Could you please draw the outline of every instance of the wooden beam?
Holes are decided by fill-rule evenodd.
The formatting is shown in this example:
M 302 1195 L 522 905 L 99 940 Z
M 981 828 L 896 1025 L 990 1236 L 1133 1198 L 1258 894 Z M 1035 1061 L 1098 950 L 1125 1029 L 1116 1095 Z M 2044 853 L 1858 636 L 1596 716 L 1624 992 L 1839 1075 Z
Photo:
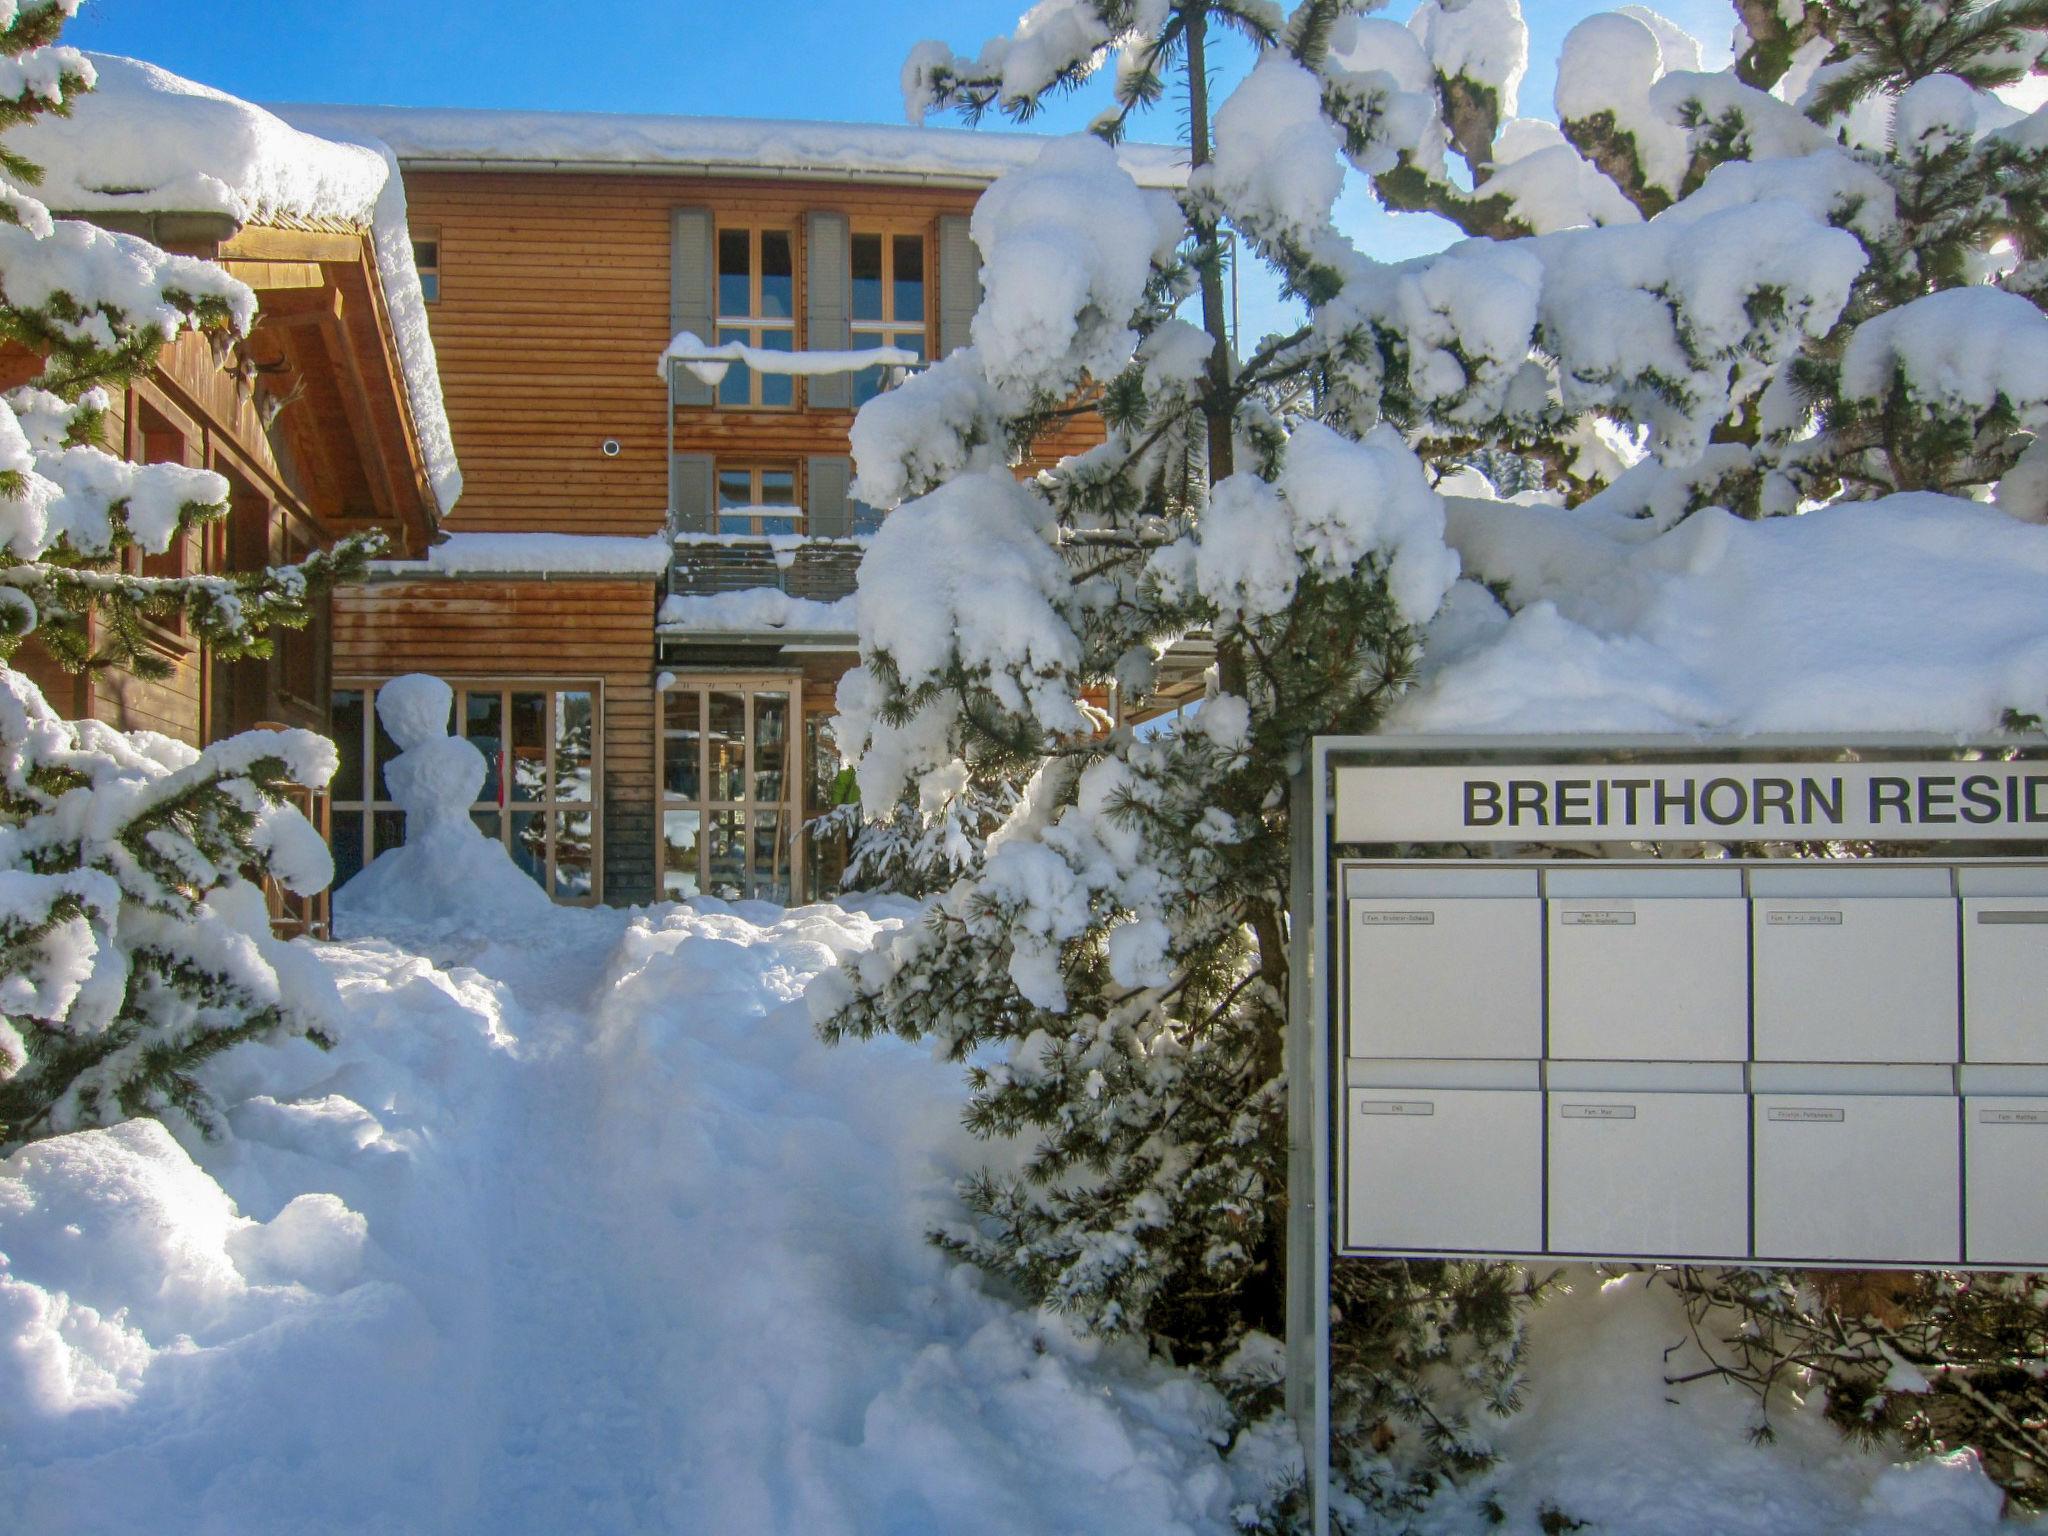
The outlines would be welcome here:
M 325 268 L 317 262 L 285 262 L 230 259 L 221 263 L 228 273 L 253 289 L 263 292 L 321 288 L 326 282 Z
M 338 368 L 340 393 L 355 441 L 358 461 L 364 466 L 372 498 L 379 517 L 392 518 L 402 516 L 403 494 L 380 442 L 368 386 L 361 363 L 352 343 L 339 291 L 335 293 L 332 313 L 323 314 L 320 333 Z
M 364 236 L 357 234 L 272 228 L 264 226 L 246 226 L 220 246 L 220 259 L 295 262 L 354 262 L 359 258 Z

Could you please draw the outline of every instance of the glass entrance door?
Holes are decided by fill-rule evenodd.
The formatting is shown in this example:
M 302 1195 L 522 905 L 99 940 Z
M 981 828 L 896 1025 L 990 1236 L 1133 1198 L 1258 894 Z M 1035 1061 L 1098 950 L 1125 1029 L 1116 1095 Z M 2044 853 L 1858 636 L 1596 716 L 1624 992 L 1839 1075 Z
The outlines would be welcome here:
M 800 822 L 800 776 L 796 771 L 794 724 L 801 708 L 800 679 L 681 678 L 661 691 L 660 834 L 661 894 L 672 901 L 705 894 L 723 900 L 760 900 L 787 904 L 799 896 L 793 841 Z

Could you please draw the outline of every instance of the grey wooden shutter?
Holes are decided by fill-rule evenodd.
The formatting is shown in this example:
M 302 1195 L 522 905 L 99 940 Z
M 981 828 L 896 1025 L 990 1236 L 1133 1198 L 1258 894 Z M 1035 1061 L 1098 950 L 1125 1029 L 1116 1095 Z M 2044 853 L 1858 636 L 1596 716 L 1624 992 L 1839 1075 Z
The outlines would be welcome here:
M 979 306 L 981 295 L 979 254 L 970 236 L 970 220 L 964 215 L 944 215 L 937 220 L 938 257 L 937 261 L 939 334 L 938 350 L 941 357 L 969 343 L 972 317 Z
M 851 459 L 844 456 L 812 456 L 807 461 L 806 511 L 807 531 L 812 537 L 845 538 L 851 531 L 850 485 L 852 475 Z
M 715 221 L 711 211 L 699 208 L 672 209 L 670 336 L 688 329 L 708 344 L 716 344 L 716 284 Z M 699 381 L 685 369 L 677 368 L 674 398 L 679 405 L 708 406 L 714 402 L 714 388 Z
M 670 457 L 671 526 L 674 533 L 708 533 L 713 531 L 714 461 L 712 455 L 700 453 L 672 453 Z
M 850 315 L 850 236 L 847 215 L 829 211 L 811 211 L 805 215 L 806 265 L 806 347 L 811 350 L 843 350 L 851 346 Z M 817 409 L 846 409 L 852 406 L 852 378 L 849 374 L 816 375 L 806 380 L 807 404 Z

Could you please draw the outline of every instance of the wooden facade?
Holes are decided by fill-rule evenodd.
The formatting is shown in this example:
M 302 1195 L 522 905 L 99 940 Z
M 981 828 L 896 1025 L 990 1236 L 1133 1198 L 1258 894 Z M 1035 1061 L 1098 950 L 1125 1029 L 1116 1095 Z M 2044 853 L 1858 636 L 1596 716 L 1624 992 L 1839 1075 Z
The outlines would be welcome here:
M 595 695 L 599 736 L 601 880 L 598 895 L 615 902 L 649 900 L 653 891 L 654 759 L 654 580 L 559 577 L 547 579 L 392 579 L 340 592 L 334 606 L 333 668 L 337 688 L 363 687 L 411 672 L 430 672 L 457 686 L 496 680 L 544 686 L 588 688 Z
M 874 176 L 408 162 L 401 147 L 413 238 L 433 250 L 431 326 L 465 491 L 443 526 L 448 534 L 695 535 L 663 583 L 580 576 L 517 579 L 487 571 L 433 581 L 401 573 L 336 598 L 334 671 L 338 687 L 367 686 L 414 669 L 482 686 L 494 679 L 584 679 L 602 688 L 603 900 L 622 903 L 691 893 L 807 895 L 801 850 L 786 860 L 748 845 L 741 867 L 772 867 L 788 885 L 721 885 L 722 854 L 708 841 L 720 819 L 791 832 L 818 810 L 835 762 L 823 732 L 839 677 L 856 660 L 851 634 L 742 634 L 655 623 L 663 596 L 775 586 L 797 597 L 833 599 L 850 591 L 859 553 L 848 494 L 854 391 L 849 381 L 777 383 L 788 404 L 764 404 L 765 384 L 751 384 L 742 405 L 681 375 L 675 406 L 657 359 L 680 329 L 815 352 L 906 343 L 927 358 L 962 342 L 980 290 L 967 225 L 980 185 Z M 766 748 L 755 732 L 785 692 L 792 706 L 774 802 L 701 783 L 722 750 L 715 716 L 744 721 L 747 739 L 734 748 L 750 780 Z M 738 534 L 717 489 L 739 484 L 789 510 L 750 506 L 749 529 L 786 521 L 813 539 L 798 555 Z M 854 313 L 854 241 L 886 243 L 890 295 L 879 318 Z M 749 252 L 748 316 L 729 312 L 721 239 Z M 1044 464 L 1100 441 L 1100 421 L 1082 417 L 1038 449 Z M 917 268 L 916 321 L 904 321 L 895 281 Z M 770 263 L 777 264 L 775 299 L 764 300 Z
M 161 555 L 139 558 L 136 569 L 154 575 L 225 573 L 296 561 L 352 532 L 379 528 L 399 551 L 424 547 L 433 525 L 434 504 L 370 240 L 363 230 L 237 227 L 216 215 L 155 215 L 124 219 L 95 215 L 100 221 L 145 236 L 174 251 L 211 258 L 258 291 L 259 317 L 251 334 L 221 358 L 210 339 L 187 333 L 165 348 L 150 373 L 114 395 L 106 446 L 136 462 L 175 462 L 213 470 L 229 481 L 229 513 Z M 150 640 L 171 671 L 162 680 L 145 680 L 116 667 L 67 675 L 31 639 L 15 660 L 66 715 L 156 731 L 197 746 L 268 721 L 325 730 L 331 679 L 325 605 L 307 629 L 276 634 L 272 658 L 229 662 L 210 655 L 178 621 L 152 627 Z M 0 382 L 10 387 L 33 379 L 41 360 L 17 348 L 0 359 Z

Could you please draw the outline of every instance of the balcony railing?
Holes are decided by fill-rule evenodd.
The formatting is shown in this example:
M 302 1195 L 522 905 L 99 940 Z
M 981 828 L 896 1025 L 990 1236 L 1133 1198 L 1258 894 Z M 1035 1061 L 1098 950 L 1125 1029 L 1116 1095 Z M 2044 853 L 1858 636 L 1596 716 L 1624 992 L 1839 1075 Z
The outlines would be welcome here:
M 853 593 L 864 548 L 863 541 L 782 536 L 770 538 L 686 534 L 677 539 L 670 575 L 669 593 L 680 596 L 705 596 L 762 588 L 778 589 L 793 598 L 832 603 Z

